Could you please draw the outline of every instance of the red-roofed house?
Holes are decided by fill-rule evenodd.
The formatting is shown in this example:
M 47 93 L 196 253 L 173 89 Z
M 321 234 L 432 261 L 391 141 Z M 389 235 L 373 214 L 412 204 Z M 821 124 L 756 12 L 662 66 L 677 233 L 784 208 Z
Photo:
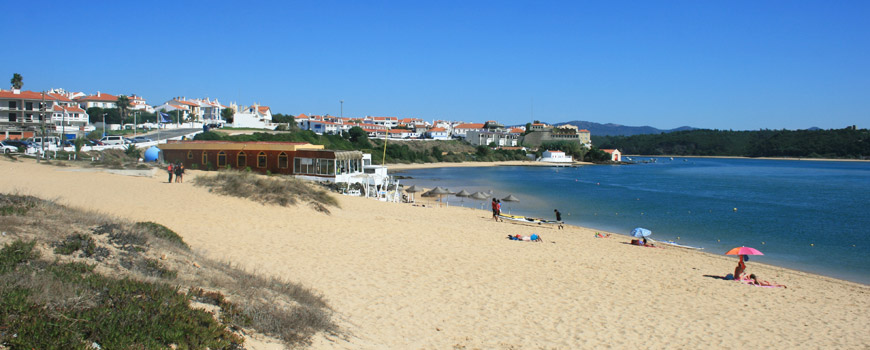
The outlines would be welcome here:
M 86 111 L 76 106 L 66 106 L 56 105 L 52 107 L 52 112 L 51 121 L 55 126 L 56 131 L 64 135 L 73 135 L 73 138 L 86 135 L 89 132 L 95 130 L 94 126 L 89 124 L 89 117 Z
M 379 125 L 383 125 L 389 128 L 393 128 L 398 126 L 398 117 L 377 117 L 367 116 L 364 118 L 364 122 Z
M 603 149 L 601 150 L 611 155 L 611 161 L 620 162 L 621 162 L 621 152 L 617 149 Z
M 45 100 L 45 108 L 44 116 L 47 121 L 52 109 L 57 101 L 55 97 L 48 93 L 44 94 L 40 92 L 27 91 L 23 91 L 19 89 L 11 90 L 0 90 L 0 139 L 20 139 L 29 137 L 33 137 L 40 128 L 40 124 L 42 120 L 40 116 L 40 105 Z
M 110 94 L 102 93 L 98 91 L 95 95 L 84 96 L 75 99 L 76 102 L 78 102 L 81 108 L 86 110 L 92 107 L 97 107 L 106 109 L 111 108 L 117 108 L 116 102 L 118 97 Z
M 445 128 L 441 128 L 435 127 L 437 128 L 433 128 L 429 129 L 426 133 L 426 136 L 431 139 L 440 140 L 449 140 L 450 138 L 449 132 Z
M 465 138 L 468 131 L 484 131 L 484 123 L 465 123 L 457 125 L 453 128 L 453 137 L 460 137 Z
M 229 106 L 235 110 L 232 126 L 235 127 L 268 129 L 273 130 L 277 127 L 277 124 L 272 123 L 272 114 L 270 108 L 266 106 L 260 106 L 258 103 L 245 108 L 242 108 L 234 103 Z
M 388 132 L 389 138 L 398 139 L 400 139 L 411 138 L 414 134 L 411 130 L 399 129 L 389 129 Z

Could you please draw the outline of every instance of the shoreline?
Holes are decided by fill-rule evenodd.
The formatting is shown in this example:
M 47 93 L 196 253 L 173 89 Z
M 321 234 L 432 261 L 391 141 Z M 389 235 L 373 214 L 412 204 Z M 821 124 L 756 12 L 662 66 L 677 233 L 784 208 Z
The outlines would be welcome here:
M 428 163 L 403 164 L 399 163 L 395 164 L 387 164 L 388 171 L 398 171 L 422 169 L 444 168 L 467 167 L 484 167 L 507 166 L 530 166 L 553 167 L 570 167 L 590 165 L 594 165 L 594 163 L 586 162 L 575 162 L 563 164 L 557 164 L 533 161 L 528 161 L 524 160 L 516 161 L 476 162 L 466 162 L 454 163 L 450 162 Z
M 191 169 L 182 184 L 168 184 L 162 171 L 151 177 L 134 177 L 36 164 L 31 160 L 15 162 L 0 158 L 0 191 L 34 196 L 137 221 L 156 221 L 178 233 L 195 250 L 260 274 L 292 280 L 325 296 L 347 336 L 318 335 L 309 349 L 442 348 L 621 348 L 657 346 L 679 348 L 742 348 L 749 342 L 760 348 L 866 348 L 870 343 L 864 324 L 870 323 L 870 286 L 757 262 L 747 263 L 747 271 L 789 288 L 764 288 L 720 279 L 737 265 L 734 257 L 673 247 L 651 248 L 628 245 L 628 237 L 617 233 L 609 238 L 593 238 L 596 230 L 570 225 L 562 229 L 492 221 L 489 211 L 463 207 L 421 207 L 334 194 L 340 205 L 327 215 L 304 205 L 285 207 L 259 204 L 245 199 L 217 195 L 190 183 L 195 177 L 215 174 Z M 509 234 L 530 235 L 539 234 L 545 242 L 520 242 L 504 239 Z M 628 321 L 655 325 L 655 333 L 641 327 L 626 327 Z M 14 228 L 3 230 L 14 236 Z
M 675 155 L 633 155 L 623 154 L 622 157 L 660 158 L 696 158 L 719 159 L 747 159 L 770 160 L 781 160 L 804 161 L 820 161 L 843 162 L 870 162 L 870 159 L 865 160 L 859 159 L 811 158 L 800 158 L 778 157 L 757 157 L 735 156 L 697 156 Z

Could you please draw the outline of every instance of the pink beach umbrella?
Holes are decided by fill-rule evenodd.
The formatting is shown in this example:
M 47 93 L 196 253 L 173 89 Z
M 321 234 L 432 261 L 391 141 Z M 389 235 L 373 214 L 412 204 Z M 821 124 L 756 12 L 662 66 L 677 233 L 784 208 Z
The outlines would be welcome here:
M 754 248 L 741 246 L 742 247 L 737 247 L 732 249 L 725 253 L 727 255 L 764 255 L 763 253 Z

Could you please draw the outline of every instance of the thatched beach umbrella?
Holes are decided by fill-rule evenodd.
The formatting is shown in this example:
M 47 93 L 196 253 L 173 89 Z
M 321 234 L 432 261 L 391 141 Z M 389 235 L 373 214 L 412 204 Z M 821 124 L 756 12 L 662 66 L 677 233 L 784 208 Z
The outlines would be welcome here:
M 516 197 L 511 194 L 506 197 L 501 199 L 501 201 L 508 202 L 517 202 L 521 201 Z M 508 208 L 509 210 L 509 214 L 510 212 L 510 208 Z
M 464 203 L 464 198 L 467 197 L 468 197 L 472 194 L 463 189 L 457 193 L 454 194 L 454 196 L 458 197 L 463 198 L 462 200 L 461 198 L 461 203 Z
M 477 200 L 487 200 L 489 197 L 486 193 L 482 192 L 476 192 L 467 197 L 469 198 Z M 483 208 L 483 204 L 482 202 L 482 206 Z
M 439 201 L 441 200 L 443 195 L 450 194 L 452 193 L 447 189 L 441 187 L 437 187 L 430 191 L 433 195 L 437 195 L 439 197 Z
M 411 201 L 415 203 L 414 194 L 415 193 L 420 191 L 420 188 L 416 187 L 416 185 L 412 185 L 404 190 L 405 192 L 410 193 L 411 193 Z

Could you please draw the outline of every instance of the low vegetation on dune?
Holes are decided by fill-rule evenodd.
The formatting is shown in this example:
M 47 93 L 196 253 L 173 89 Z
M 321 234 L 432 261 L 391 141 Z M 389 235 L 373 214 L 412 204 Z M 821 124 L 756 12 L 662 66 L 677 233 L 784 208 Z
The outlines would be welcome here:
M 0 333 L 0 348 L 77 349 L 143 349 L 176 347 L 182 349 L 244 349 L 244 333 L 254 331 L 281 339 L 288 347 L 308 344 L 312 335 L 321 332 L 338 334 L 339 330 L 332 320 L 332 311 L 322 296 L 296 283 L 255 275 L 226 263 L 210 260 L 192 251 L 180 236 L 165 226 L 152 222 L 129 223 L 94 213 L 69 208 L 30 196 L 0 194 Z
M 265 176 L 251 173 L 246 171 L 224 170 L 212 176 L 200 175 L 194 179 L 194 185 L 207 187 L 211 191 L 219 194 L 251 199 L 264 204 L 274 204 L 282 206 L 294 205 L 300 202 L 306 202 L 319 211 L 329 213 L 327 206 L 338 206 L 338 202 L 326 191 L 308 182 L 285 176 Z

